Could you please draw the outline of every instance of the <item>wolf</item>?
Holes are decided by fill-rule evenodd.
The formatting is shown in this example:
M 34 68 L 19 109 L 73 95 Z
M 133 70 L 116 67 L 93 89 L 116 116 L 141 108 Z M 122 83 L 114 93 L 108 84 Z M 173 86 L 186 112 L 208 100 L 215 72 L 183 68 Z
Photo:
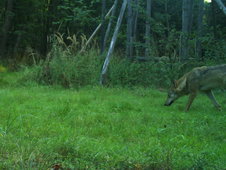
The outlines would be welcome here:
M 166 106 L 170 106 L 175 101 L 182 96 L 186 95 L 190 95 L 189 96 L 188 102 L 186 106 L 185 111 L 189 111 L 190 108 L 192 103 L 197 95 L 198 92 L 202 92 L 206 94 L 213 104 L 218 110 L 221 110 L 221 107 L 216 100 L 212 91 L 213 89 L 218 88 L 226 88 L 226 64 L 221 64 L 223 65 L 211 66 L 207 66 L 197 67 L 193 69 L 189 72 L 184 75 L 179 79 L 174 81 L 173 82 L 168 92 L 167 100 L 166 101 L 164 105 Z

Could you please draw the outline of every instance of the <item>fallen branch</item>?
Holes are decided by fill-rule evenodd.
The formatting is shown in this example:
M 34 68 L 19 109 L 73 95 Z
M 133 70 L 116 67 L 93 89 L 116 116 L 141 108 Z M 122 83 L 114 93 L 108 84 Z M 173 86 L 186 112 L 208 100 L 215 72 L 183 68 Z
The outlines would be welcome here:
M 124 1 L 121 8 L 119 16 L 117 22 L 115 29 L 110 45 L 105 61 L 103 65 L 102 70 L 100 77 L 100 84 L 103 85 L 103 82 L 108 68 L 109 62 L 110 64 L 111 55 L 113 52 L 117 38 L 118 34 L 122 21 L 125 11 L 127 4 L 127 0 L 124 0 Z
M 215 0 L 219 7 L 224 13 L 226 16 L 226 8 L 222 1 L 220 0 Z
M 100 23 L 93 33 L 87 41 L 85 45 L 86 46 L 83 46 L 79 53 L 82 53 L 85 49 L 87 46 L 91 41 L 100 28 L 101 28 L 102 24 L 103 23 Z M 109 16 L 112 11 L 114 7 L 114 5 L 113 5 L 108 12 L 105 17 L 105 19 Z

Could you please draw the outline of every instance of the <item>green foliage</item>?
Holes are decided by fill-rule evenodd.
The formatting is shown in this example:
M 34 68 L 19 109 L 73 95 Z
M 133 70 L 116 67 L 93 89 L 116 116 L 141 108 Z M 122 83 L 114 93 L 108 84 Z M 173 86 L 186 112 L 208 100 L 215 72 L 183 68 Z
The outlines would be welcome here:
M 32 82 L 34 81 L 41 84 L 52 85 L 58 85 L 62 86 L 66 88 L 77 88 L 91 85 L 94 86 L 99 83 L 99 78 L 103 62 L 103 57 L 99 56 L 98 52 L 94 49 L 89 50 L 84 53 L 78 53 L 76 54 L 72 53 L 73 49 L 71 48 L 67 48 L 63 50 L 61 46 L 55 45 L 51 52 L 49 54 L 47 60 L 40 63 L 34 66 L 25 68 L 23 72 L 23 76 L 19 82 L 23 84 L 27 82 Z M 137 60 L 132 61 L 127 59 L 123 59 L 117 56 L 113 56 L 109 68 L 106 79 L 106 86 L 118 86 L 131 87 L 135 86 L 150 87 L 165 88 L 170 86 L 172 80 L 177 79 L 185 73 L 191 70 L 192 68 L 204 65 L 215 65 L 216 63 L 210 56 L 208 62 L 197 62 L 194 60 L 188 61 L 187 63 L 183 63 L 178 62 L 175 56 L 168 59 L 167 57 L 157 58 L 153 58 L 153 60 L 142 62 Z M 225 60 L 219 58 L 219 63 L 225 61 Z M 210 54 L 213 51 L 209 51 Z
M 171 64 L 169 64 L 162 62 L 143 62 L 145 63 L 139 62 L 132 62 L 125 59 L 115 59 L 110 66 L 109 77 L 110 81 L 109 83 L 113 85 L 126 86 L 139 86 L 148 87 L 152 86 L 159 87 L 166 87 L 170 82 L 170 75 L 174 72 L 170 67 Z
M 45 1 L 43 0 L 38 1 L 30 0 L 21 0 L 19 1 L 14 1 L 14 14 L 13 27 L 10 33 L 10 44 L 9 49 L 10 51 L 17 50 L 15 56 L 22 55 L 25 51 L 27 47 L 31 47 L 35 49 L 35 51 L 37 51 L 41 50 L 42 46 L 46 42 L 43 42 L 44 35 L 45 33 L 44 28 L 43 28 L 45 24 L 48 24 L 44 21 L 44 17 L 46 17 L 46 12 L 47 11 L 42 8 L 45 7 Z M 17 49 L 15 49 L 15 46 L 17 46 Z
M 222 63 L 222 62 L 225 63 L 226 55 L 226 48 L 225 43 L 226 45 L 226 40 L 214 40 L 210 37 L 209 37 L 205 36 L 207 37 L 202 38 L 203 46 L 205 54 L 204 53 L 205 59 L 210 60 L 214 60 L 215 62 Z
M 67 53 L 67 52 L 60 49 L 53 48 L 53 49 L 49 55 L 49 60 L 41 63 L 33 68 L 28 73 L 24 78 L 28 80 L 31 78 L 42 84 L 57 85 L 61 85 L 68 88 L 71 87 L 80 87 L 86 85 L 90 85 L 90 84 L 94 85 L 97 81 L 99 74 L 100 66 L 97 53 L 94 51 L 91 52 L 86 55 L 72 55 Z
M 113 88 L 102 88 L 98 87 L 90 88 L 83 88 L 79 90 L 68 90 L 43 86 L 8 86 L 1 86 L 0 91 L 2 99 L 0 103 L 0 141 L 1 145 L 0 150 L 0 169 L 48 169 L 57 165 L 65 169 L 183 169 L 224 169 L 226 165 L 225 160 L 226 146 L 224 141 L 226 137 L 225 130 L 226 127 L 225 112 L 217 112 L 209 103 L 211 102 L 203 95 L 199 95 L 188 115 L 183 111 L 186 102 L 186 98 L 182 98 L 171 107 L 167 107 L 163 106 L 166 94 L 157 90 L 138 88 L 131 89 Z M 3 78 L 9 82 L 15 79 L 19 75 L 4 73 Z M 217 92 L 216 96 L 221 102 L 225 102 L 225 96 Z M 225 104 L 222 110 L 226 110 Z
M 58 48 L 53 48 L 52 52 L 49 54 L 49 58 L 50 59 L 35 66 L 25 69 L 23 77 L 20 82 L 23 83 L 27 81 L 35 81 L 42 84 L 53 85 L 60 85 L 67 88 L 72 87 L 80 87 L 90 85 L 98 85 L 100 73 L 103 61 L 102 59 L 95 50 L 91 50 L 83 55 L 79 54 L 76 55 L 70 54 L 66 51 L 64 51 L 57 47 Z M 172 79 L 178 78 L 183 72 L 179 73 L 181 69 L 180 64 L 174 64 L 166 62 L 145 62 L 131 61 L 114 56 L 110 65 L 106 82 L 106 85 L 111 86 L 125 86 L 129 87 L 136 86 L 151 87 L 149 86 L 158 87 L 168 87 Z
M 76 30 L 76 33 L 85 33 L 81 30 L 86 27 L 91 27 L 96 24 L 95 11 L 90 3 L 87 3 L 83 0 L 79 1 L 75 1 L 65 0 L 66 1 L 62 1 L 57 7 L 57 10 L 60 11 L 56 14 L 59 16 L 54 18 L 53 24 L 57 26 L 61 25 L 60 30 L 57 31 L 59 31 L 66 30 L 64 29 L 69 29 L 70 32 L 75 32 L 72 30 Z M 94 3 L 93 1 L 90 2 Z M 98 10 L 98 9 L 99 8 L 95 9 Z

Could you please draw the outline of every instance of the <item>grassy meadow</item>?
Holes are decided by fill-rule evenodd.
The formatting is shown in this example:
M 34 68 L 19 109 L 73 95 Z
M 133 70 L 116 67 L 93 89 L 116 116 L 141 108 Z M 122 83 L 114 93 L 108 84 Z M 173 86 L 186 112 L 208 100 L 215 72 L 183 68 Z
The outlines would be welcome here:
M 198 169 L 225 169 L 226 165 L 226 93 L 220 92 L 216 92 L 216 97 L 223 108 L 222 112 L 216 111 L 207 97 L 203 95 L 199 95 L 192 105 L 191 109 L 188 113 L 184 112 L 185 105 L 187 101 L 187 97 L 183 97 L 170 107 L 163 106 L 166 96 L 166 92 L 159 91 L 158 89 L 141 88 L 137 87 L 129 88 L 118 88 L 86 87 L 79 89 L 64 89 L 60 87 L 42 86 L 32 83 L 28 83 L 22 86 L 17 80 L 20 73 L 0 73 L 0 169 L 48 169 L 52 168 L 75 169 L 135 169 L 139 170 L 144 169 Z

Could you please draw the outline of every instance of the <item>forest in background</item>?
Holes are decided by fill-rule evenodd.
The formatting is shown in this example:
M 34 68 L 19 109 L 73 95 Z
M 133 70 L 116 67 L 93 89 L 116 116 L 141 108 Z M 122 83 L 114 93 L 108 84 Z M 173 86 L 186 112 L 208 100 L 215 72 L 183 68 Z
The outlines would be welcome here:
M 11 69 L 14 69 L 21 65 L 25 65 L 30 66 L 34 65 L 40 67 L 35 71 L 36 80 L 50 84 L 60 81 L 63 86 L 72 86 L 69 84 L 77 84 L 84 85 L 99 81 L 99 75 L 113 34 L 123 1 L 117 0 L 79 0 L 75 1 L 63 0 L 42 0 L 38 1 L 30 0 L 2 0 L 0 3 L 0 52 L 1 62 Z M 226 26 L 224 8 L 219 8 L 219 1 L 213 1 L 209 4 L 203 0 L 185 0 L 181 1 L 175 0 L 149 0 L 145 1 L 139 0 L 128 0 L 126 9 L 119 32 L 115 48 L 113 55 L 115 56 L 109 67 L 108 76 L 105 78 L 107 82 L 116 82 L 112 84 L 127 84 L 150 85 L 148 74 L 159 81 L 168 81 L 169 77 L 177 77 L 178 69 L 182 73 L 195 66 L 200 65 L 225 62 L 226 54 L 225 38 L 226 36 Z M 103 24 L 89 44 L 88 39 L 99 24 Z M 78 75 L 91 75 L 90 73 L 95 74 L 92 79 L 88 76 L 88 81 Z M 112 8 L 110 15 L 104 17 Z M 225 0 L 220 1 L 225 5 Z

